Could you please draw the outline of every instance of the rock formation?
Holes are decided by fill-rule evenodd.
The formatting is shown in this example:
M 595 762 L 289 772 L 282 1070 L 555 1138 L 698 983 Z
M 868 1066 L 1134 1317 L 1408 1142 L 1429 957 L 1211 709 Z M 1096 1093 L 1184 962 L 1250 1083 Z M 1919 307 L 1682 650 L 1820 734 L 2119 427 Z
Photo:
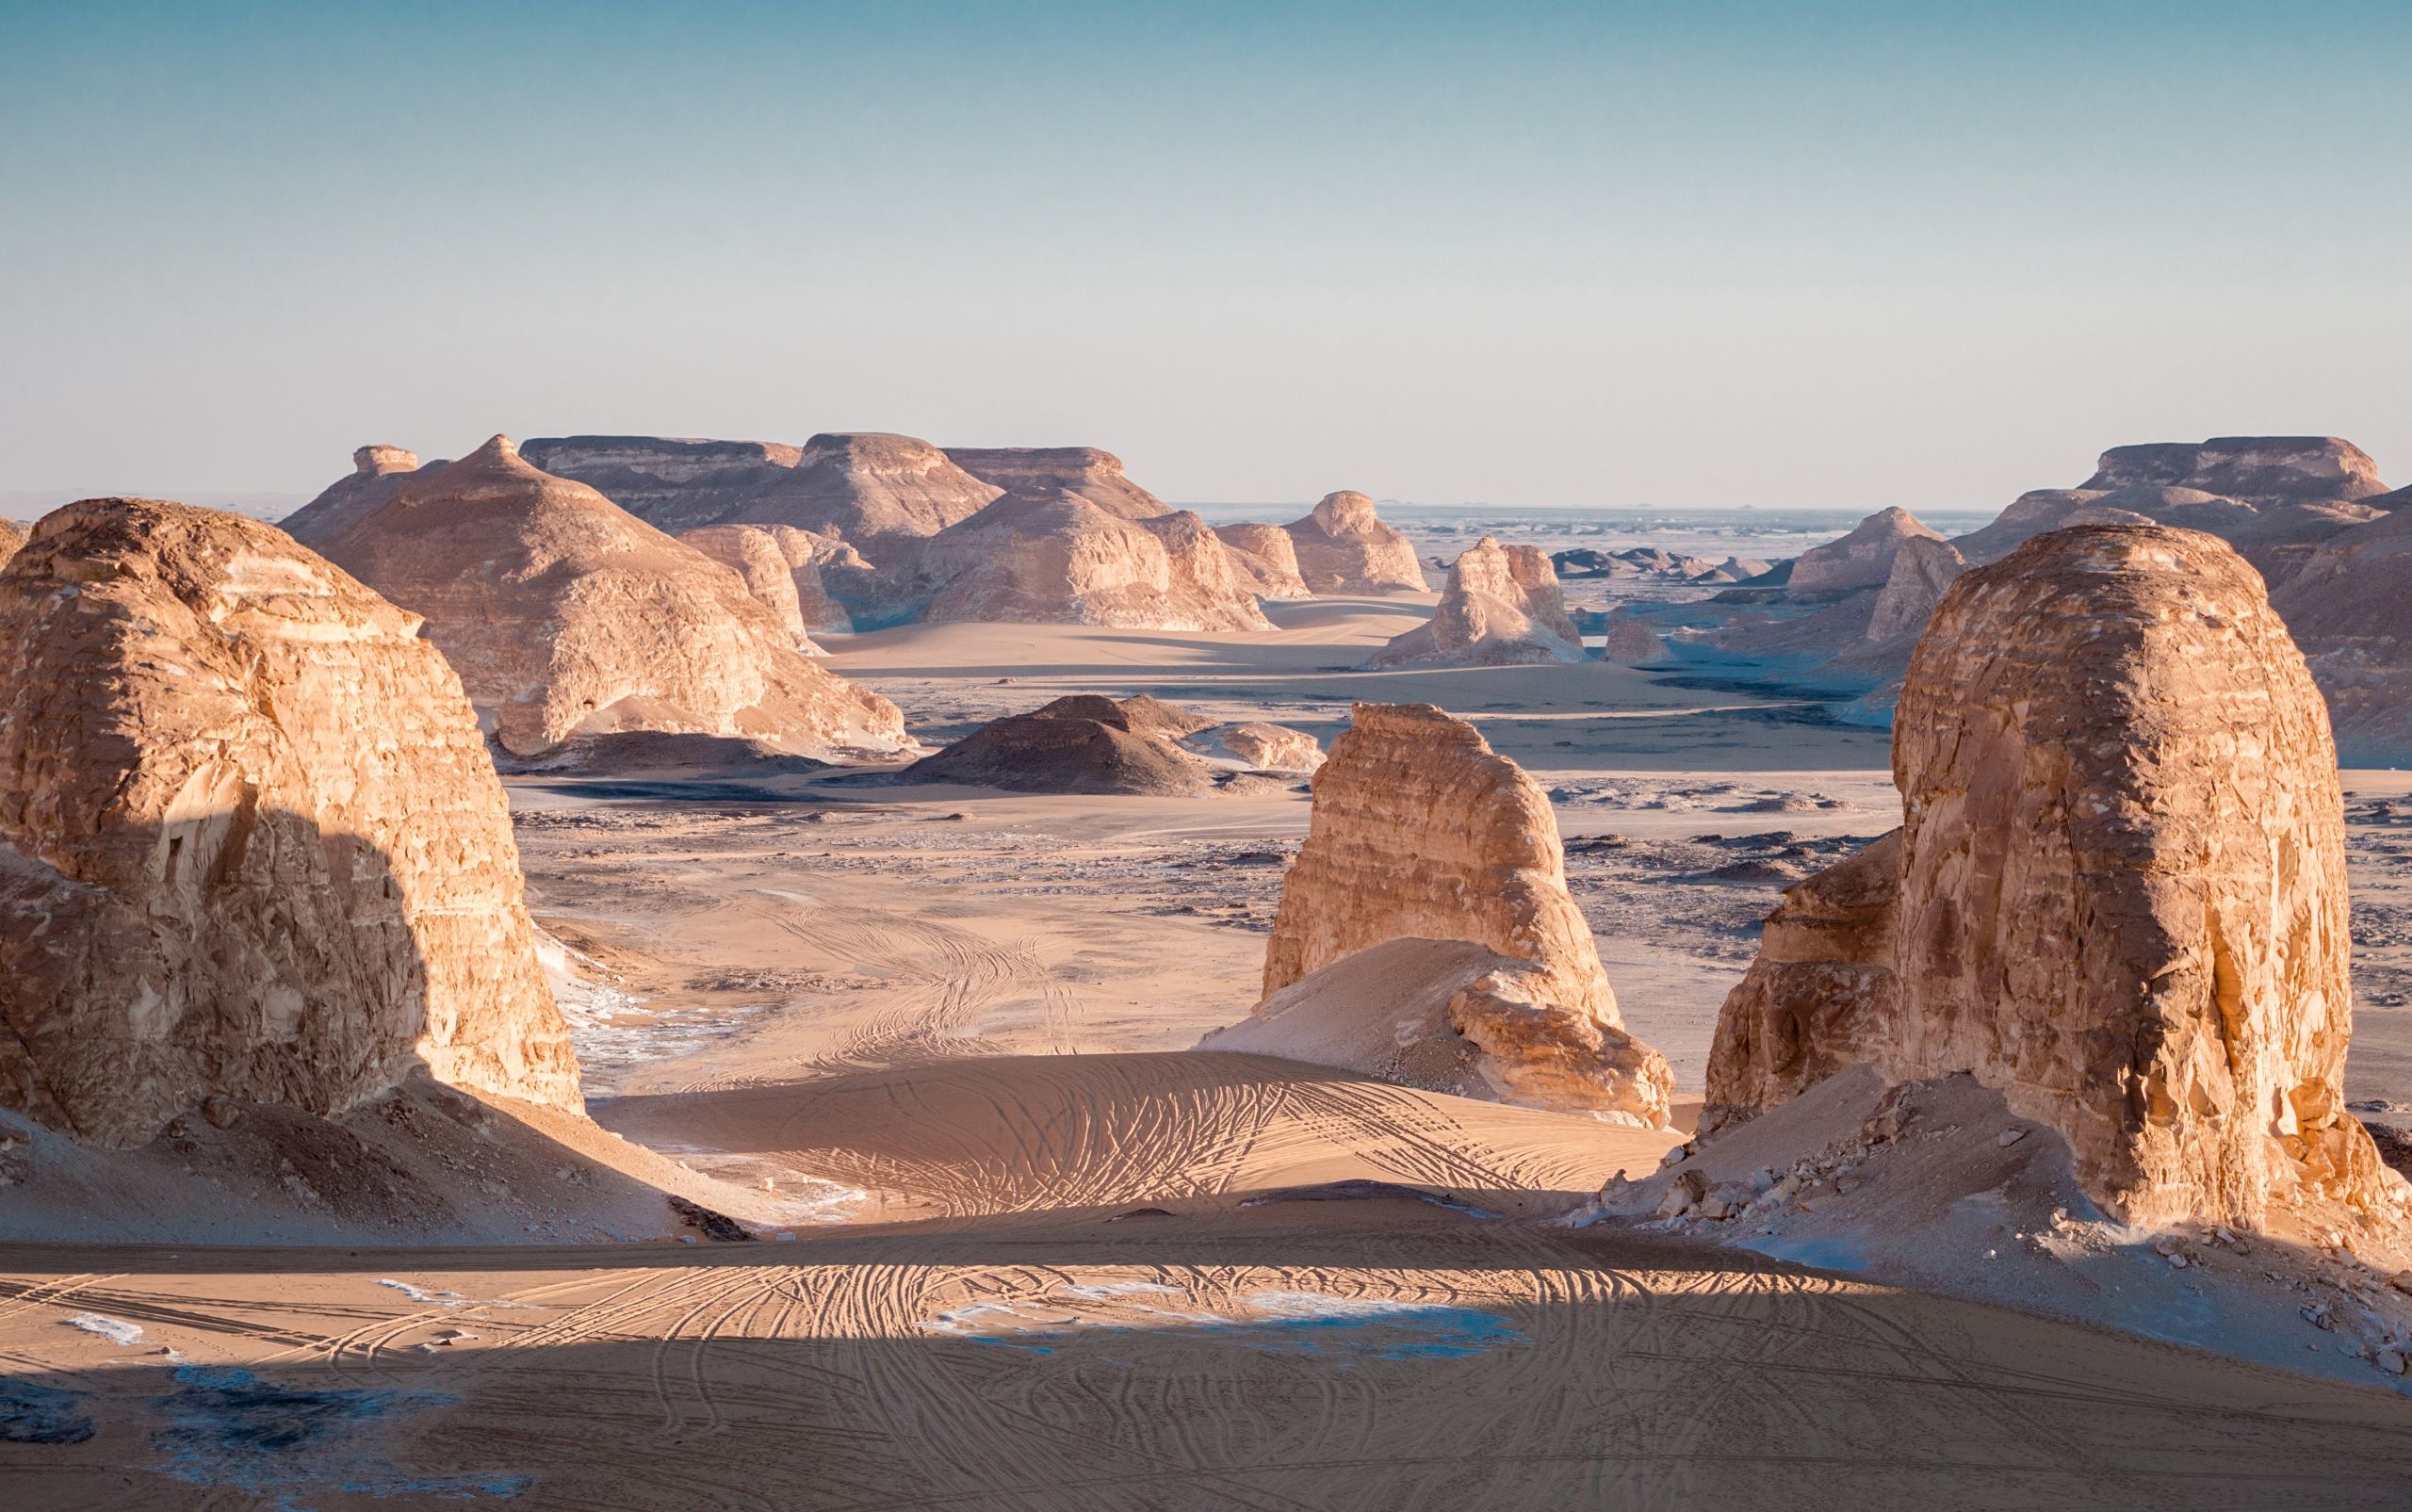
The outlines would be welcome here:
M 1263 990 L 1268 1002 L 1294 984 L 1370 948 L 1401 939 L 1469 942 L 1505 959 L 1450 996 L 1451 1025 L 1478 1049 L 1491 1085 L 1508 1101 L 1622 1115 L 1654 1127 L 1665 1123 L 1671 1075 L 1663 1057 L 1627 1035 L 1589 931 L 1565 888 L 1562 848 L 1547 798 L 1515 764 L 1493 754 L 1475 728 L 1429 705 L 1360 705 L 1316 776 L 1310 834 L 1287 877 L 1266 958 Z
M 912 561 L 927 597 L 920 617 L 935 622 L 962 621 L 1056 623 L 1177 630 L 1251 630 L 1271 628 L 1217 537 L 1187 511 L 1135 522 L 1114 515 L 1070 492 L 1047 496 L 1013 494 L 919 545 Z
M 73 504 L 46 518 L 0 581 L 0 643 L 13 671 L 0 700 L 0 1104 L 93 1143 L 134 1146 L 212 1097 L 337 1114 L 391 1087 L 419 1063 L 445 1081 L 571 1110 L 580 1108 L 578 1065 L 537 962 L 506 804 L 460 683 L 416 621 L 268 525 L 170 503 L 106 498 Z
M 1297 554 L 1289 530 L 1277 525 L 1245 523 L 1215 528 L 1215 533 L 1229 549 L 1242 582 L 1261 599 L 1288 600 L 1312 596 L 1300 573 Z
M 1291 538 L 1301 577 L 1310 592 L 1316 594 L 1383 593 L 1398 590 L 1424 591 L 1427 585 L 1411 544 L 1377 517 L 1373 500 L 1363 494 L 1345 491 L 1327 495 L 1307 517 L 1284 527 Z
M 497 436 L 464 461 L 413 477 L 389 501 L 319 546 L 327 557 L 427 621 L 427 636 L 445 652 L 506 750 L 526 756 L 551 750 L 574 736 L 642 731 L 742 738 L 797 756 L 894 750 L 906 742 L 895 706 L 827 673 L 795 650 L 792 630 L 755 599 L 733 571 L 628 515 L 588 486 L 544 474 L 521 459 L 508 438 Z
M 13 521 L 0 520 L 0 566 L 4 566 L 23 545 L 26 538 L 26 532 Z
M 777 443 L 641 436 L 581 435 L 533 439 L 520 444 L 521 456 L 540 470 L 589 485 L 632 514 L 673 534 L 736 514 L 759 494 L 792 471 L 802 459 L 801 447 Z
M 1793 595 L 1835 593 L 1884 584 L 1891 572 L 1895 558 L 1905 543 L 1914 540 L 1941 541 L 1941 537 L 1902 509 L 1889 508 L 1866 517 L 1846 536 L 1806 551 L 1794 561 L 1786 587 Z
M 2294 575 L 2273 587 L 2272 599 L 2302 650 L 2329 705 L 2338 741 L 2349 765 L 2412 766 L 2412 511 L 2398 510 L 2328 538 Z
M 1284 773 L 1311 773 L 1327 760 L 1315 738 L 1310 733 L 1286 726 L 1248 721 L 1241 723 L 1210 726 L 1189 734 L 1184 743 L 1207 756 L 1234 763 L 1247 770 Z
M 784 620 L 790 606 L 803 631 L 854 629 L 851 610 L 839 593 L 858 596 L 875 571 L 851 545 L 838 538 L 781 525 L 705 527 L 686 533 L 677 539 L 740 572 L 758 599 Z M 770 575 L 774 561 L 778 564 L 776 575 Z
M 1612 615 L 1609 619 L 1602 651 L 1602 660 L 1631 664 L 1656 660 L 1668 653 L 1664 639 L 1645 622 L 1627 615 Z
M 416 454 L 401 447 L 369 444 L 354 450 L 354 472 L 332 484 L 307 504 L 277 523 L 296 540 L 311 545 L 333 537 L 389 499 L 421 467 Z M 429 464 L 431 468 L 445 465 L 440 462 Z
M 2358 447 L 2338 437 L 2216 437 L 2202 443 L 2163 443 L 2116 447 L 2102 454 L 2095 474 L 2079 487 L 2089 491 L 2110 491 L 2135 486 L 2183 488 L 2258 504 L 2355 500 L 2387 493 L 2372 459 Z
M 1034 711 L 994 721 L 899 772 L 894 780 L 905 783 L 952 783 L 1032 792 L 1087 794 L 1196 794 L 1208 789 L 1210 771 L 1206 763 L 1174 743 L 1174 737 L 1209 723 L 1149 697 L 1117 702 L 1098 695 L 1075 695 L 1054 700 Z
M 689 530 L 677 538 L 681 543 L 737 572 L 751 595 L 774 616 L 789 633 L 796 649 L 816 655 L 820 648 L 811 641 L 802 606 L 796 572 L 774 531 L 781 531 L 808 543 L 818 538 L 787 527 L 716 526 Z M 814 585 L 818 589 L 818 569 L 811 569 Z M 828 605 L 824 593 L 816 608 Z
M 1538 546 L 1503 546 L 1487 535 L 1452 564 L 1443 593 L 1430 620 L 1393 639 L 1367 660 L 1368 667 L 1495 665 L 1580 661 L 1585 658 L 1580 636 L 1565 610 L 1552 561 Z
M 1093 447 L 1049 447 L 945 448 L 946 457 L 971 476 L 1008 493 L 1045 496 L 1068 492 L 1122 519 L 1141 520 L 1172 513 L 1171 506 L 1127 479 L 1121 459 Z
M 2343 1107 L 2340 1078 L 2352 1025 L 2340 794 L 2326 715 L 2303 662 L 2249 565 L 2212 537 L 2153 527 L 2089 526 L 2049 533 L 1954 582 L 1919 642 L 1901 697 L 1893 764 L 1905 806 L 1889 952 L 1869 949 L 1883 909 L 1880 857 L 1857 858 L 1858 875 L 1814 879 L 1801 906 L 1807 961 L 1894 979 L 1849 1012 L 1798 961 L 1764 960 L 1721 1014 L 1709 1099 L 1729 1109 L 1791 1094 L 1812 1074 L 1873 1048 L 1876 1068 L 1897 1082 L 1968 1072 L 2068 1140 L 2079 1182 L 2113 1216 L 2145 1225 L 2187 1217 L 2258 1226 L 2276 1204 L 2317 1201 L 2367 1210 L 2385 1188 L 2374 1146 Z M 1796 1025 L 1795 1040 L 1844 1024 L 1837 1042 L 1786 1046 L 1768 1024 Z
M 967 473 L 937 447 L 912 437 L 877 432 L 814 435 L 805 444 L 796 465 L 773 479 L 733 511 L 705 523 L 781 524 L 841 538 L 880 560 L 871 545 L 880 538 L 929 536 L 971 517 L 1004 492 Z

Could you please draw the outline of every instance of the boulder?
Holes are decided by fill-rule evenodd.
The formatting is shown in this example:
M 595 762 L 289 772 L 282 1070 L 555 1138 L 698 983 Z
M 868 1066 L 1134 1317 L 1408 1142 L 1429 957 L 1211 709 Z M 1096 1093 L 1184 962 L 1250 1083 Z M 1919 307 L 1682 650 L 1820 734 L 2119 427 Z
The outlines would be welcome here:
M 1172 507 L 1125 477 L 1124 463 L 1113 454 L 1088 447 L 1047 447 L 945 448 L 945 456 L 970 476 L 1011 494 L 1051 495 L 1068 492 L 1122 519 L 1141 520 L 1169 514 Z
M 1953 583 L 1915 647 L 1896 722 L 1894 770 L 1904 802 L 1889 960 L 1862 934 L 1803 950 L 1883 985 L 1851 1007 L 1832 1001 L 1833 978 L 1778 970 L 1801 963 L 1765 959 L 1719 1019 L 1716 1101 L 1738 1108 L 1794 1094 L 1811 1074 L 1865 1053 L 1895 1082 L 1968 1074 L 2003 1093 L 2013 1112 L 2061 1132 L 2085 1192 L 2115 1218 L 2144 1225 L 2191 1218 L 2259 1227 L 2280 1204 L 2322 1204 L 2366 1211 L 2390 1193 L 2369 1136 L 2344 1110 L 2340 1079 L 2352 1025 L 2341 800 L 2327 717 L 2308 673 L 2250 565 L 2212 536 L 2149 526 L 2086 526 L 2047 533 Z M 1882 857 L 1860 857 L 1855 877 L 1813 880 L 1812 898 L 1847 893 L 1881 903 Z M 1757 1026 L 1783 1022 L 1814 1042 L 1820 1025 L 1839 1026 L 1833 1041 L 1787 1047 Z
M 547 752 L 575 737 L 635 731 L 739 738 L 781 753 L 817 757 L 896 750 L 906 743 L 901 716 L 890 702 L 836 677 L 796 651 L 792 628 L 754 598 L 736 573 L 627 513 L 588 486 L 545 474 L 521 459 L 508 438 L 497 436 L 463 462 L 413 476 L 389 501 L 320 545 L 325 556 L 427 621 L 427 635 L 445 652 L 505 749 L 523 757 Z
M 1665 1124 L 1672 1077 L 1662 1056 L 1627 1035 L 1589 928 L 1565 888 L 1562 847 L 1547 797 L 1514 763 L 1492 753 L 1476 729 L 1431 706 L 1359 704 L 1316 777 L 1309 835 L 1286 879 L 1263 969 L 1263 1000 L 1360 951 L 1399 939 L 1467 942 L 1503 958 L 1449 995 L 1450 1024 L 1478 1049 L 1486 1080 L 1503 1099 L 1536 1106 L 1584 1110 L 1654 1127 Z
M 1344 491 L 1326 496 L 1306 517 L 1283 527 L 1290 536 L 1302 580 L 1311 593 L 1378 593 L 1401 590 L 1423 592 L 1428 586 L 1413 548 L 1407 539 L 1377 517 L 1373 500 L 1364 494 Z
M 305 505 L 277 523 L 296 540 L 311 545 L 333 537 L 388 500 L 421 467 L 416 453 L 398 447 L 368 444 L 354 450 L 354 471 L 332 484 Z M 430 470 L 446 465 L 440 461 L 427 464 Z
M 1628 615 L 1612 615 L 1608 620 L 1602 653 L 1602 660 L 1630 664 L 1653 661 L 1662 658 L 1668 653 L 1664 639 L 1645 622 Z
M 573 1111 L 581 1108 L 578 1065 L 537 960 L 506 803 L 459 678 L 406 613 L 271 527 L 231 514 L 139 499 L 76 502 L 46 517 L 0 577 L 0 643 L 14 672 L 0 693 L 0 1104 L 97 1145 L 137 1146 L 206 1102 L 220 1119 L 246 1101 L 337 1115 L 395 1086 L 418 1066 L 453 1084 Z
M 1844 537 L 1809 550 L 1794 560 L 1786 587 L 1793 595 L 1836 593 L 1884 584 L 1890 575 L 1895 559 L 1905 543 L 1914 540 L 1941 541 L 1941 537 L 1903 509 L 1889 508 L 1868 516 Z
M 1367 667 L 1496 665 L 1581 661 L 1585 657 L 1580 636 L 1565 610 L 1552 561 L 1536 546 L 1501 546 L 1493 537 L 1485 536 L 1452 564 L 1443 593 L 1431 619 L 1393 639 L 1368 659 Z
M 1266 524 L 1245 523 L 1215 528 L 1215 533 L 1230 551 L 1234 568 L 1247 587 L 1261 599 L 1288 600 L 1311 597 L 1301 574 L 1293 537 L 1284 527 Z
M 1212 723 L 1146 696 L 1118 702 L 1099 695 L 1072 695 L 1053 701 L 1031 712 L 997 720 L 898 772 L 893 780 L 903 783 L 950 783 L 1043 793 L 1188 795 L 1207 790 L 1211 770 L 1205 762 L 1175 743 L 1175 738 Z

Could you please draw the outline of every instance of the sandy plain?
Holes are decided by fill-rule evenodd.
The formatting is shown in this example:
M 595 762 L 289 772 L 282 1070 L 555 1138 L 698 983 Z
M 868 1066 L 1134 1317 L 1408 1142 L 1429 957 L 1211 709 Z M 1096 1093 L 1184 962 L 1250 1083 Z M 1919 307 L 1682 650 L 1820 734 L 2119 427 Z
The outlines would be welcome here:
M 550 1508 L 1792 1507 L 1812 1492 L 1872 1506 L 2370 1507 L 2402 1505 L 2412 1406 L 2383 1389 L 2310 1379 L 2070 1322 L 1880 1286 L 1668 1237 L 1548 1227 L 1618 1168 L 1646 1172 L 1675 1137 L 1414 1090 L 1280 1061 L 1189 1049 L 1255 1001 L 1266 926 L 1309 808 L 1291 784 L 1189 799 L 1058 798 L 875 783 L 815 770 L 692 766 L 519 773 L 510 779 L 535 914 L 562 948 L 596 1121 L 707 1178 L 774 1197 L 787 1219 L 744 1244 L 350 1249 L 0 1246 L 1 1505 L 347 1508 L 494 1501 Z M 1666 1051 L 1695 1097 L 1714 1016 L 1779 889 L 1896 821 L 1883 739 L 1781 694 L 1678 686 L 1606 666 L 1367 675 L 1345 670 L 1430 602 L 1409 598 L 1276 606 L 1274 634 L 1177 636 L 1038 626 L 933 626 L 833 640 L 831 664 L 894 697 L 928 741 L 1068 691 L 1132 693 L 1335 734 L 1352 698 L 1430 700 L 1467 716 L 1551 789 L 1571 875 L 1634 1031 Z M 2351 1092 L 2368 1117 L 2412 1116 L 2406 781 L 2349 772 L 2360 1015 Z

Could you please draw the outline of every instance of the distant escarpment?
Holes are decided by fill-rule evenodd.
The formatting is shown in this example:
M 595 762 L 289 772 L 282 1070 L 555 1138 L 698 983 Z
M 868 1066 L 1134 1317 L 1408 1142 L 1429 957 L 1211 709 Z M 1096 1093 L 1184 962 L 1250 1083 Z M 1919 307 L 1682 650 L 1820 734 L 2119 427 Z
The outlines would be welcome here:
M 945 448 L 945 455 L 965 472 L 1009 494 L 1051 496 L 1063 492 L 1074 495 L 1108 512 L 1126 519 L 1142 520 L 1172 513 L 1171 506 L 1128 479 L 1121 459 L 1098 448 L 1084 447 L 1041 447 Z
M 629 515 L 590 487 L 538 471 L 499 435 L 461 463 L 414 475 L 388 501 L 319 546 L 329 559 L 427 621 L 427 635 L 447 655 L 505 749 L 523 757 L 549 752 L 576 737 L 643 731 L 736 738 L 796 756 L 825 756 L 893 751 L 906 743 L 901 716 L 891 703 L 832 675 L 797 651 L 794 627 L 753 596 L 736 572 Z
M 418 622 L 273 528 L 227 513 L 144 500 L 94 499 L 53 512 L 0 575 L 0 646 L 12 669 L 0 696 L 0 1104 L 93 1145 L 141 1146 L 183 1113 L 266 1103 L 334 1116 L 395 1087 L 418 1066 L 453 1084 L 575 1112 L 581 1107 L 578 1064 L 537 961 L 506 804 L 461 683 Z
M 1470 666 L 1581 661 L 1585 656 L 1579 634 L 1567 613 L 1551 560 L 1535 545 L 1504 546 L 1487 535 L 1451 565 L 1446 586 L 1431 619 L 1392 640 L 1367 660 L 1367 667 Z

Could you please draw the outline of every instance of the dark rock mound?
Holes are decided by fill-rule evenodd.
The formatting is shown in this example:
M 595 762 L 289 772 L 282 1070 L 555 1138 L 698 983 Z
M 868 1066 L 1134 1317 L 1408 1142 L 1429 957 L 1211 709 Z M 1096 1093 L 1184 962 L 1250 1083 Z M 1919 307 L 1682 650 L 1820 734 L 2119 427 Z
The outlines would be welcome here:
M 1074 695 L 1056 700 L 1034 711 L 998 720 L 899 772 L 894 780 L 906 783 L 953 783 L 1043 793 L 1187 795 L 1206 790 L 1210 771 L 1207 764 L 1172 744 L 1170 736 L 1202 726 L 1188 712 L 1144 695 L 1118 703 L 1100 695 Z

